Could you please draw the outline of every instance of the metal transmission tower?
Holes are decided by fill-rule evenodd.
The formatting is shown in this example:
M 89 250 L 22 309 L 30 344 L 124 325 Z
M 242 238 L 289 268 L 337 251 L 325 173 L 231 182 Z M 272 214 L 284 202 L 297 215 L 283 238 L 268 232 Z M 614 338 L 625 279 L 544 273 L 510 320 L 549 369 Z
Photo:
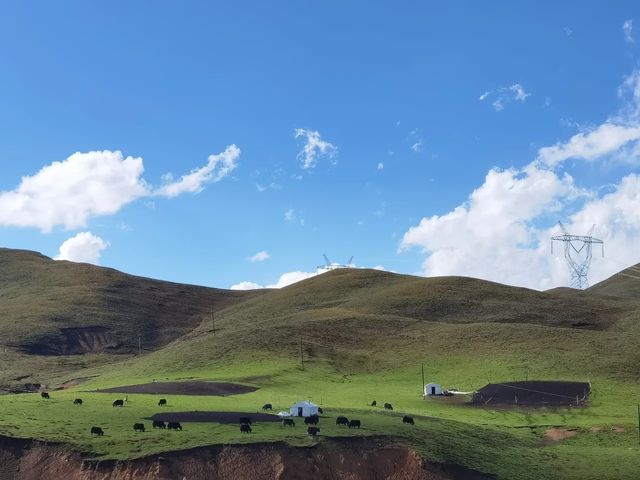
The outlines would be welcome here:
M 317 273 L 322 273 L 340 268 L 353 268 L 354 266 L 352 262 L 354 257 L 352 255 L 346 264 L 341 264 L 336 262 L 332 262 L 324 253 L 323 257 L 325 261 L 325 265 L 321 265 L 317 267 Z
M 569 267 L 571 278 L 570 288 L 583 289 L 588 288 L 588 271 L 592 257 L 592 244 L 600 244 L 602 249 L 602 255 L 604 258 L 604 241 L 591 236 L 595 226 L 594 224 L 586 236 L 570 235 L 562 223 L 558 222 L 562 230 L 563 234 L 551 238 L 551 252 L 553 255 L 553 247 L 554 241 L 559 241 L 564 243 L 564 255 Z

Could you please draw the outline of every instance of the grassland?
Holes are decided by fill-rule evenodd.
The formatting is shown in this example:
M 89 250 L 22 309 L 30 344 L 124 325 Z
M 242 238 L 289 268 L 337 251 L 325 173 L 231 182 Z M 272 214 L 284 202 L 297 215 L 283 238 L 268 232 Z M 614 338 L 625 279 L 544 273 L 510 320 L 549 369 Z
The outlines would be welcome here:
M 100 458 L 129 458 L 210 444 L 279 441 L 302 445 L 348 435 L 384 435 L 413 447 L 430 460 L 460 464 L 507 479 L 566 478 L 637 478 L 640 462 L 636 409 L 640 394 L 639 304 L 635 297 L 626 295 L 625 278 L 616 277 L 588 292 L 567 291 L 537 292 L 469 279 L 425 279 L 364 270 L 335 271 L 277 291 L 268 291 L 228 305 L 217 313 L 215 336 L 209 323 L 198 323 L 192 331 L 141 357 L 101 354 L 81 364 L 76 356 L 22 359 L 40 362 L 43 369 L 29 377 L 51 384 L 74 377 L 91 376 L 89 381 L 66 391 L 54 391 L 49 402 L 34 394 L 0 396 L 0 434 L 63 441 Z M 328 418 L 321 420 L 322 437 L 311 441 L 301 427 L 285 429 L 276 424 L 258 424 L 251 436 L 241 435 L 235 425 L 186 424 L 183 432 L 152 431 L 136 435 L 130 426 L 158 412 L 156 395 L 129 395 L 126 408 L 113 409 L 111 403 L 118 395 L 97 393 L 96 389 L 159 380 L 174 380 L 194 378 L 240 382 L 260 387 L 255 393 L 228 397 L 167 396 L 170 405 L 161 411 L 214 410 L 253 412 L 269 401 L 277 411 L 304 397 L 323 405 Z M 591 380 L 594 391 L 586 408 L 477 408 L 457 398 L 422 399 L 420 367 L 424 363 L 425 379 L 469 392 L 491 381 L 534 379 Z M 551 427 L 578 429 L 579 435 L 551 444 L 543 435 Z M 339 413 L 363 420 L 360 431 L 335 427 L 334 420 Z M 394 404 L 394 413 L 369 407 L 372 399 Z M 107 435 L 93 438 L 87 433 L 91 425 L 103 425 Z M 416 427 L 403 425 L 400 417 L 406 413 L 416 417 Z M 9 349 L 3 362 L 25 355 Z M 12 375 L 19 375 L 22 363 L 12 363 Z M 74 397 L 84 398 L 83 407 L 72 407 Z M 299 363 L 302 343 L 304 371 Z

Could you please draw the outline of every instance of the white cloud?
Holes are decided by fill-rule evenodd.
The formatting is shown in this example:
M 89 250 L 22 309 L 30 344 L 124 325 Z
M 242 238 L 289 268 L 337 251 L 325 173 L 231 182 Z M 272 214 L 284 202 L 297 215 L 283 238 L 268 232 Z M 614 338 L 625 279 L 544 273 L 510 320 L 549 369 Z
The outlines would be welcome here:
M 420 139 L 412 145 L 411 148 L 414 152 L 418 152 L 422 150 L 423 141 Z
M 230 288 L 232 290 L 250 290 L 266 288 L 261 285 L 256 283 L 247 281 L 244 281 L 237 284 L 232 285 Z
M 573 30 L 570 28 L 565 26 L 564 29 L 565 35 L 568 37 L 572 35 L 573 34 Z
M 294 133 L 296 138 L 302 137 L 306 139 L 305 143 L 301 151 L 298 153 L 297 158 L 302 161 L 302 169 L 310 169 L 316 166 L 318 157 L 319 158 L 325 157 L 329 159 L 333 159 L 336 157 L 338 150 L 333 144 L 322 139 L 320 133 L 317 131 L 309 130 L 301 128 L 297 128 Z
M 264 251 L 260 251 L 248 259 L 252 262 L 262 262 L 270 258 L 270 254 L 268 252 Z
M 295 219 L 295 213 L 293 209 L 291 208 L 287 210 L 284 215 L 285 221 L 289 222 L 293 222 Z
M 78 262 L 95 264 L 99 264 L 99 260 L 101 256 L 101 252 L 109 247 L 109 243 L 104 241 L 103 239 L 89 232 L 81 232 L 65 241 L 59 248 L 59 255 L 54 258 L 57 260 L 66 260 L 74 262 Z
M 626 79 L 620 92 L 632 94 L 617 116 L 612 117 L 599 126 L 575 135 L 568 140 L 539 150 L 537 158 L 523 169 L 490 169 L 483 184 L 470 194 L 468 200 L 448 213 L 426 217 L 405 233 L 400 246 L 401 250 L 413 247 L 421 248 L 426 255 L 422 272 L 427 275 L 466 275 L 511 284 L 543 289 L 567 284 L 570 275 L 562 254 L 550 255 L 549 238 L 557 233 L 556 222 L 561 217 L 571 233 L 586 234 L 593 223 L 597 225 L 594 235 L 604 240 L 609 253 L 605 260 L 598 259 L 595 251 L 590 276 L 592 284 L 640 260 L 640 177 L 635 173 L 627 174 L 605 194 L 581 189 L 567 173 L 561 174 L 556 169 L 568 159 L 590 161 L 605 160 L 613 156 L 628 163 L 639 156 L 640 125 L 638 113 L 638 80 L 640 74 L 636 71 Z
M 549 166 L 554 166 L 568 159 L 580 159 L 592 161 L 617 151 L 622 147 L 630 142 L 640 140 L 640 125 L 634 126 L 617 125 L 607 122 L 590 131 L 577 133 L 570 140 L 548 147 L 544 147 L 539 150 L 537 160 Z
M 379 171 L 384 169 L 384 164 L 381 162 L 380 161 L 377 165 L 377 170 L 379 170 Z
M 23 177 L 20 183 L 14 190 L 0 192 L 0 226 L 33 227 L 47 233 L 57 226 L 72 229 L 85 227 L 90 218 L 115 214 L 128 204 L 142 197 L 161 196 L 174 197 L 182 193 L 200 191 L 206 182 L 217 181 L 229 173 L 235 166 L 239 150 L 233 145 L 220 154 L 210 156 L 207 166 L 193 171 L 176 182 L 166 181 L 165 185 L 155 190 L 142 177 L 144 169 L 142 157 L 124 157 L 120 151 L 94 151 L 74 154 L 62 161 L 53 162 L 33 175 Z
M 51 231 L 55 226 L 60 225 L 68 229 L 83 227 L 91 217 L 115 214 L 125 205 L 139 198 L 149 194 L 149 187 L 141 177 L 144 169 L 142 158 L 128 157 L 124 158 L 120 152 L 102 151 L 75 153 L 63 161 L 51 163 L 32 176 L 23 177 L 18 187 L 11 191 L 0 192 L 0 226 L 34 227 L 46 232 Z
M 155 195 L 171 198 L 175 197 L 184 193 L 197 193 L 203 190 L 205 184 L 219 181 L 226 176 L 237 167 L 237 161 L 240 155 L 240 149 L 235 145 L 230 145 L 222 153 L 209 156 L 207 164 L 200 168 L 192 170 L 189 174 L 183 175 L 178 181 L 173 181 L 173 176 L 169 174 L 165 175 L 165 184 L 154 191 Z
M 524 88 L 521 84 L 517 83 L 510 86 L 498 88 L 499 89 L 487 91 L 481 95 L 478 100 L 483 101 L 489 99 L 490 97 L 494 99 L 491 105 L 498 112 L 504 110 L 506 104 L 512 101 L 518 101 L 524 103 L 525 101 L 531 94 L 526 92 Z
M 437 215 L 422 219 L 418 225 L 409 229 L 402 238 L 401 249 L 419 247 L 429 255 L 422 266 L 426 275 L 461 275 L 487 278 L 505 283 L 537 287 L 546 282 L 550 284 L 549 279 L 532 277 L 532 273 L 539 265 L 537 250 L 538 235 L 532 222 L 541 216 L 558 212 L 562 198 L 575 198 L 579 193 L 573 184 L 573 179 L 567 175 L 560 177 L 551 171 L 530 166 L 523 170 L 490 170 L 483 184 L 470 195 L 468 202 L 441 216 Z
M 282 274 L 279 278 L 277 282 L 265 286 L 255 283 L 256 282 L 245 281 L 231 286 L 230 289 L 235 290 L 243 290 L 263 288 L 282 288 L 315 276 L 319 274 L 318 272 L 293 271 Z
M 634 40 L 632 32 L 633 32 L 633 22 L 630 18 L 623 23 L 623 24 L 622 28 L 624 36 L 625 41 L 628 43 L 634 43 Z
M 509 90 L 515 94 L 515 100 L 523 102 L 527 99 L 526 98 L 530 96 L 530 94 L 525 92 L 524 88 L 519 84 L 515 84 L 511 86 L 510 85 Z

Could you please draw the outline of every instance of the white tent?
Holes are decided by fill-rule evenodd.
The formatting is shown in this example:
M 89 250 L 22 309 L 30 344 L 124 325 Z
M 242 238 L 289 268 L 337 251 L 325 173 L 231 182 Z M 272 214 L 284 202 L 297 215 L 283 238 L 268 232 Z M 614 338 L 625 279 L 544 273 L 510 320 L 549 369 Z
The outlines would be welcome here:
M 436 395 L 442 395 L 442 389 L 440 384 L 434 383 L 429 383 L 424 386 L 424 394 L 425 396 Z
M 312 402 L 308 400 L 298 402 L 291 406 L 290 411 L 291 416 L 303 417 L 307 417 L 318 414 L 318 406 Z

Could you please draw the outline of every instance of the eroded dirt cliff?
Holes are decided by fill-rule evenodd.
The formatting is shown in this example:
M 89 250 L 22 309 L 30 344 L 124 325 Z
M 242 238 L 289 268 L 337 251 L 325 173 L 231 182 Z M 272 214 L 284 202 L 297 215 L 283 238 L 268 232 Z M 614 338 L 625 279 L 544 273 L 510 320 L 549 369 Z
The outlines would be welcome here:
M 307 448 L 294 447 L 280 443 L 205 447 L 126 461 L 101 461 L 91 460 L 66 446 L 33 441 L 0 437 L 0 479 L 31 480 L 153 480 L 295 480 L 299 479 L 368 480 L 480 480 L 491 478 L 465 468 L 426 462 L 415 451 L 399 445 L 390 445 L 382 439 L 364 439 L 331 441 Z

